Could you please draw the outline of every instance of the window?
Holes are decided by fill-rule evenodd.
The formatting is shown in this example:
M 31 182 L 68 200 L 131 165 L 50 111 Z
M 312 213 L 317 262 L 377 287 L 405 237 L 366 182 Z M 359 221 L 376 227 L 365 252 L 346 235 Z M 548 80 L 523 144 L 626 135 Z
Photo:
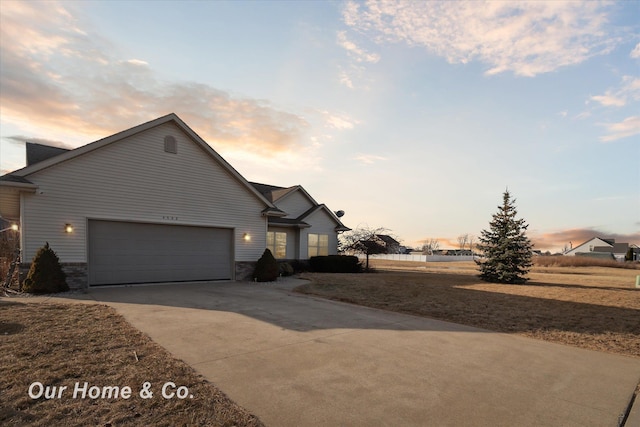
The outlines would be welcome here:
M 308 253 L 309 257 L 316 256 L 324 256 L 328 255 L 328 235 L 324 234 L 308 234 Z
M 282 259 L 286 258 L 286 244 L 287 236 L 285 232 L 267 232 L 267 247 L 272 253 L 276 259 Z

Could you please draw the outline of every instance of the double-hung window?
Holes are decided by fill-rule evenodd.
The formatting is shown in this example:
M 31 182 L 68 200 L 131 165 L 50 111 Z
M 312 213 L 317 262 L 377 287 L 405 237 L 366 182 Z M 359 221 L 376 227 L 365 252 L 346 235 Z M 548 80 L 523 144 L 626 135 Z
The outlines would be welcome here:
M 267 248 L 272 252 L 273 256 L 277 259 L 286 259 L 286 238 L 287 236 L 285 232 L 267 232 Z
M 328 255 L 328 235 L 324 234 L 311 234 L 311 232 L 308 236 L 308 257 L 319 256 L 324 256 Z

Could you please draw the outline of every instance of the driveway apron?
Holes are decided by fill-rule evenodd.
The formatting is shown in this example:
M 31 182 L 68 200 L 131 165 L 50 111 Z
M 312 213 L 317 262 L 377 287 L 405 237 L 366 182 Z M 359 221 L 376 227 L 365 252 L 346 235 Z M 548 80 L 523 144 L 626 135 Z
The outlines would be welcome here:
M 624 413 L 640 378 L 640 359 L 586 350 L 424 318 L 372 309 L 295 294 L 290 289 L 298 282 L 291 280 L 274 284 L 262 284 L 231 282 L 178 284 L 91 289 L 87 297 L 113 306 L 132 324 L 218 386 L 235 401 L 255 414 L 269 426 L 414 426 L 617 426 L 620 415 Z

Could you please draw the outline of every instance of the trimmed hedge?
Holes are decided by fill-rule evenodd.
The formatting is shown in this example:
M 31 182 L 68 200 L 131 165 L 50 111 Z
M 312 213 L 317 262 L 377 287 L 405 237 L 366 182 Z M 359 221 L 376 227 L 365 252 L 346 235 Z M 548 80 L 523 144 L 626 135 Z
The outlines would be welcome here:
M 356 256 L 336 255 L 330 255 L 328 256 L 319 256 L 311 257 L 309 261 L 311 270 L 315 272 L 340 273 L 358 273 L 362 272 L 362 266 L 359 260 Z

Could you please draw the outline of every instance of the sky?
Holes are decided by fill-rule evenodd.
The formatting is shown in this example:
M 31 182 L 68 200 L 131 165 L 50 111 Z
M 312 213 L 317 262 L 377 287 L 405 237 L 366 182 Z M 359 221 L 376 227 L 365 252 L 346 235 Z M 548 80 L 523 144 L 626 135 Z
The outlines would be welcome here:
M 346 212 L 342 221 L 350 228 L 385 228 L 407 246 L 418 246 L 426 240 L 439 239 L 441 248 L 456 248 L 458 235 L 478 236 L 488 225 L 507 188 L 516 201 L 518 216 L 530 224 L 527 233 L 537 249 L 555 251 L 600 236 L 640 245 L 640 2 L 556 1 L 550 2 L 250 1 L 50 1 L 0 1 L 0 167 L 2 175 L 25 165 L 25 141 L 75 148 L 172 112 L 179 116 L 248 180 L 282 186 L 302 185 L 318 202 Z

